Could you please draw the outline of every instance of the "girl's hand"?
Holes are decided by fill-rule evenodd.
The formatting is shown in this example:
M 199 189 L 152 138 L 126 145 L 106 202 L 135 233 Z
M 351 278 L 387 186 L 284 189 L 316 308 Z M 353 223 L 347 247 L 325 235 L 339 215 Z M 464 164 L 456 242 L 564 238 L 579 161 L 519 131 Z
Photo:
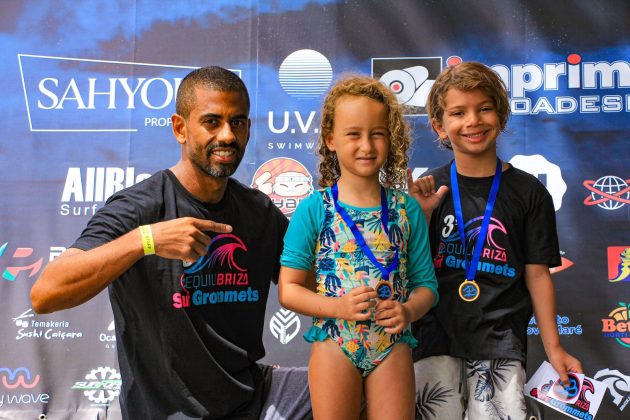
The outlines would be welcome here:
M 377 295 L 373 288 L 366 286 L 361 286 L 351 290 L 346 294 L 336 300 L 337 305 L 336 318 L 354 321 L 362 321 L 370 318 L 372 314 L 372 308 L 376 304 L 375 300 Z
M 389 299 L 391 300 L 382 300 L 375 306 L 376 315 L 375 317 L 377 325 L 385 327 L 385 332 L 391 334 L 401 333 L 410 323 L 410 315 L 408 310 L 402 303 Z

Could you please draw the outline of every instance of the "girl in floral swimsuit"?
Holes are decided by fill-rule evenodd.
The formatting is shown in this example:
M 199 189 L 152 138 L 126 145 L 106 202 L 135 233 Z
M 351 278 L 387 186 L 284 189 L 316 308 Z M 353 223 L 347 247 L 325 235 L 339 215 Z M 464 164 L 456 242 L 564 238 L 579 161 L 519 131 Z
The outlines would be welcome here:
M 400 190 L 405 184 L 410 134 L 395 95 L 377 80 L 362 76 L 352 76 L 339 81 L 330 91 L 324 102 L 318 148 L 321 189 L 302 201 L 293 216 L 286 235 L 281 264 L 279 296 L 281 304 L 287 308 L 313 317 L 313 325 L 304 338 L 313 344 L 309 367 L 309 382 L 314 415 L 316 419 L 339 418 L 358 419 L 362 401 L 365 397 L 368 418 L 412 419 L 415 394 L 411 350 L 417 343 L 410 333 L 408 324 L 424 315 L 437 301 L 437 285 L 431 260 L 425 219 L 418 203 Z M 314 273 L 316 283 L 315 292 L 307 286 Z

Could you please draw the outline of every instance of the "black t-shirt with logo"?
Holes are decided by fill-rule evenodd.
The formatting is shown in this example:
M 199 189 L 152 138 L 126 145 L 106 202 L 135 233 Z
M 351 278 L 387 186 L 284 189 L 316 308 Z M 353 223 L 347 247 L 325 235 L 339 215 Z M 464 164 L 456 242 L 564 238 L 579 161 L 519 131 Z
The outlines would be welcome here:
M 161 171 L 144 181 L 113 195 L 91 220 L 81 236 L 71 247 L 87 250 L 104 244 L 139 226 L 182 217 L 192 217 L 230 224 L 234 230 L 228 234 L 207 232 L 213 239 L 206 255 L 194 264 L 185 264 L 180 260 L 165 259 L 154 255 L 142 258 L 108 287 L 115 320 L 119 361 L 123 383 L 120 399 L 123 413 L 128 418 L 258 418 L 268 371 L 255 362 L 264 356 L 262 337 L 266 303 L 271 280 L 277 282 L 282 241 L 288 223 L 286 218 L 263 193 L 230 179 L 223 199 L 217 205 L 200 202 L 183 187 L 170 170 Z
M 436 187 L 447 184 L 449 192 L 432 214 L 429 232 L 433 260 L 438 280 L 440 301 L 426 316 L 413 325 L 412 329 L 420 344 L 414 351 L 414 360 L 437 355 L 447 355 L 478 360 L 505 358 L 526 361 L 526 328 L 532 313 L 532 302 L 524 278 L 525 264 L 546 264 L 552 267 L 561 265 L 552 198 L 542 183 L 533 176 L 512 166 L 502 173 L 502 178 L 475 280 L 480 289 L 479 298 L 469 303 L 459 297 L 459 286 L 465 279 L 464 256 L 454 210 L 450 179 L 450 163 L 430 172 L 435 177 Z M 467 243 L 466 260 L 471 261 L 472 251 L 482 222 L 493 177 L 473 178 L 458 175 Z

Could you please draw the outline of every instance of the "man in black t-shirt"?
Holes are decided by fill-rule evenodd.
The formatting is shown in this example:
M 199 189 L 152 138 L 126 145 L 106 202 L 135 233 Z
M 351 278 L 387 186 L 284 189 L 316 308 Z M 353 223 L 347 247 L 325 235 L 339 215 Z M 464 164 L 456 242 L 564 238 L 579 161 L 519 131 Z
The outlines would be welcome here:
M 173 132 L 182 149 L 181 160 L 169 169 L 160 171 L 144 181 L 113 195 L 92 219 L 72 247 L 48 265 L 31 290 L 32 307 L 37 313 L 47 313 L 76 306 L 92 298 L 107 286 L 115 319 L 122 384 L 120 399 L 123 417 L 131 419 L 163 418 L 212 419 L 304 418 L 310 416 L 306 369 L 269 368 L 256 362 L 264 356 L 262 336 L 266 302 L 271 281 L 277 282 L 282 241 L 287 225 L 286 218 L 263 193 L 248 187 L 229 177 L 235 172 L 244 154 L 250 133 L 249 97 L 244 83 L 231 72 L 219 67 L 205 67 L 192 72 L 181 82 L 176 99 L 176 113 L 172 117 Z

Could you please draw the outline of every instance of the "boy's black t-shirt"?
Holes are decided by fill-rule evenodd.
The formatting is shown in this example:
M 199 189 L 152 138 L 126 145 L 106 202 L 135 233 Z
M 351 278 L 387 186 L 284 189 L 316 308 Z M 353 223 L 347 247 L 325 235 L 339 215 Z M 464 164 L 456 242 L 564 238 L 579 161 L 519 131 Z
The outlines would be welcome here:
M 448 185 L 449 192 L 432 214 L 429 231 L 432 255 L 438 280 L 440 301 L 427 315 L 413 325 L 412 329 L 420 344 L 414 351 L 414 360 L 437 355 L 447 355 L 478 360 L 505 358 L 526 361 L 526 329 L 532 314 L 532 302 L 524 278 L 525 264 L 545 264 L 553 267 L 561 264 L 556 230 L 555 213 L 551 196 L 537 178 L 512 166 L 503 172 L 501 182 L 475 279 L 480 289 L 479 297 L 471 303 L 461 299 L 458 292 L 460 284 L 465 280 L 464 257 L 454 210 L 450 178 L 450 163 L 429 172 L 435 178 L 436 186 Z M 471 260 L 472 252 L 483 217 L 493 177 L 473 178 L 458 175 L 467 243 L 467 261 Z
M 114 194 L 96 214 L 72 247 L 87 250 L 103 245 L 139 226 L 184 217 L 191 217 L 229 224 L 234 228 L 230 234 L 207 232 L 213 239 L 205 257 L 193 264 L 185 264 L 180 260 L 165 259 L 154 255 L 142 258 L 108 287 L 115 320 L 119 361 L 123 383 L 120 399 L 124 417 L 130 418 L 258 418 L 263 396 L 266 370 L 255 362 L 264 356 L 262 338 L 266 303 L 271 280 L 277 282 L 282 241 L 288 223 L 286 218 L 265 194 L 230 179 L 223 199 L 217 205 L 200 202 L 183 187 L 171 171 L 165 170 L 132 187 Z

